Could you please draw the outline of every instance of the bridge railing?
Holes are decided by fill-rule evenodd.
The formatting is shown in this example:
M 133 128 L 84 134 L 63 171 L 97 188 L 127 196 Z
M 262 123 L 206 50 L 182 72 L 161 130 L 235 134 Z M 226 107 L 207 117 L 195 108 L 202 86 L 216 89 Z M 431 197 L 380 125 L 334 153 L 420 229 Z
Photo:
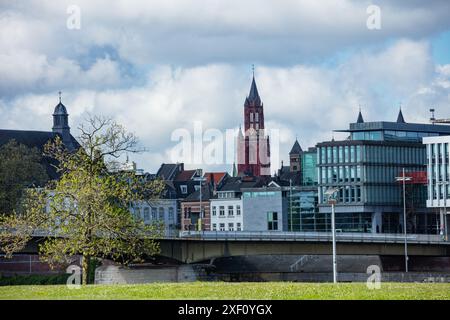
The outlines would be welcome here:
M 332 237 L 331 232 L 291 232 L 269 231 L 181 231 L 179 237 L 189 239 L 214 240 L 220 241 L 224 240 L 245 241 L 301 241 L 328 242 L 332 241 Z M 350 242 L 385 243 L 404 243 L 405 237 L 403 234 L 379 234 L 363 233 L 337 232 L 336 237 L 337 241 Z M 450 244 L 450 242 L 446 241 L 439 235 L 415 234 L 408 234 L 406 237 L 408 243 Z

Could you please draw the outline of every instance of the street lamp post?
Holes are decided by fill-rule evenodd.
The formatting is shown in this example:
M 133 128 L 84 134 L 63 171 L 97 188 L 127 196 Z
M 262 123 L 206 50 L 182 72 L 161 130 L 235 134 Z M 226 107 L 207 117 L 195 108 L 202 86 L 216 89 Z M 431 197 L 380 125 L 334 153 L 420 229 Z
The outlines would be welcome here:
M 402 172 L 402 176 L 400 177 L 395 177 L 396 181 L 402 181 L 403 189 L 403 219 L 404 239 L 404 246 L 405 266 L 405 272 L 408 272 L 408 258 L 407 237 L 407 229 L 406 208 L 406 181 L 411 181 L 413 177 L 406 177 L 405 174 L 405 170 L 403 167 Z
M 440 181 L 442 182 L 437 182 L 438 185 L 441 185 L 444 189 L 444 211 L 441 210 L 440 217 L 440 228 L 442 235 L 443 238 L 446 242 L 448 239 L 447 220 L 447 210 L 446 206 L 447 198 L 447 186 L 449 185 L 449 181 Z
M 331 204 L 331 216 L 332 238 L 332 249 L 333 255 L 332 259 L 333 265 L 333 283 L 337 283 L 337 267 L 336 246 L 336 238 L 335 217 L 335 205 L 337 201 L 335 198 L 335 194 L 340 190 L 337 188 L 329 188 L 325 193 L 328 197 L 328 204 Z

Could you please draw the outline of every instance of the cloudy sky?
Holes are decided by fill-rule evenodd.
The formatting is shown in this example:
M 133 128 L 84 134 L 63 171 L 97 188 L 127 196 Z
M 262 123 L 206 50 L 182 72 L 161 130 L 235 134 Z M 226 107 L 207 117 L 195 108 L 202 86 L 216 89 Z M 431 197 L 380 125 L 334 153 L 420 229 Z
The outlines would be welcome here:
M 77 136 L 77 127 L 89 113 L 112 117 L 136 134 L 148 152 L 129 156 L 142 168 L 154 173 L 161 163 L 171 161 L 171 149 L 178 143 L 170 140 L 172 132 L 179 128 L 193 129 L 193 121 L 201 121 L 204 129 L 213 128 L 221 130 L 236 128 L 242 123 L 243 103 L 249 90 L 254 63 L 256 79 L 265 110 L 266 128 L 280 130 L 280 160 L 285 159 L 297 135 L 302 148 L 314 146 L 317 142 L 332 139 L 332 129 L 343 129 L 356 120 L 359 104 L 366 121 L 395 120 L 401 102 L 406 122 L 428 121 L 430 107 L 435 107 L 438 117 L 450 117 L 450 1 L 426 1 L 276 0 L 270 1 L 253 0 L 239 1 L 225 0 L 169 1 L 105 0 L 17 1 L 0 0 L 0 129 L 51 130 L 51 115 L 58 100 L 58 90 L 63 91 L 63 102 L 69 110 L 72 133 Z M 381 29 L 369 29 L 367 7 L 376 4 L 381 10 Z M 80 29 L 67 28 L 67 20 L 72 23 L 71 4 L 80 9 Z M 188 167 L 231 170 L 230 166 L 209 166 L 191 163 Z

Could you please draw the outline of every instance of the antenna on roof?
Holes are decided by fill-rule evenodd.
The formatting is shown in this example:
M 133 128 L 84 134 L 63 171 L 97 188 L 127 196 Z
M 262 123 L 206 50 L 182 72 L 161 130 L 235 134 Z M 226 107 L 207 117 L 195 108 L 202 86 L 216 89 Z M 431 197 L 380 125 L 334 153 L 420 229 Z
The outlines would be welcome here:
M 435 110 L 434 108 L 430 108 L 429 110 L 431 114 L 430 121 L 430 122 L 434 124 L 435 119 L 436 121 L 435 114 Z

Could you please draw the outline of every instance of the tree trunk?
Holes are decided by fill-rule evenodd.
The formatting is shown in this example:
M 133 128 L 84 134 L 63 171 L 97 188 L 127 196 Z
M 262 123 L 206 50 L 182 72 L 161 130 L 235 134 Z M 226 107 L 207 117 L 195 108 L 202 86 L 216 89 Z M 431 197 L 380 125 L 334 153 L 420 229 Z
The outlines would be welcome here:
M 87 285 L 88 283 L 88 278 L 89 268 L 91 257 L 87 255 L 83 255 L 82 262 L 82 285 Z

